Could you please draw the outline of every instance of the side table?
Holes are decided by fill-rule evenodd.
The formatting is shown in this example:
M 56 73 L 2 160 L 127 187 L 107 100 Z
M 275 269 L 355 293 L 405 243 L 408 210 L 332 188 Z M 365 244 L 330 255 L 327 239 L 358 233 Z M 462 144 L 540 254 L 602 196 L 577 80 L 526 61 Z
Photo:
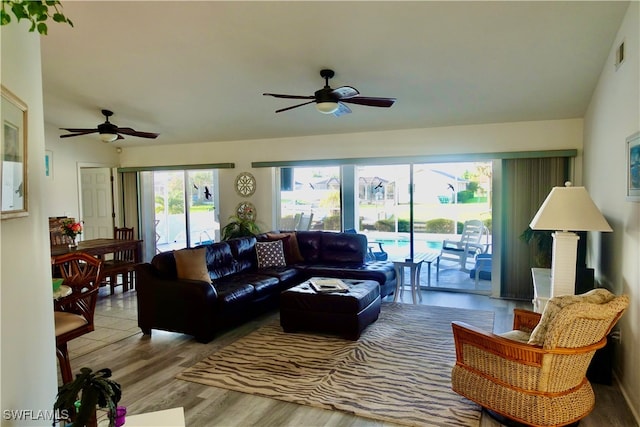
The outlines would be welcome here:
M 394 294 L 394 302 L 396 302 L 403 297 L 402 296 L 405 287 L 410 287 L 412 294 L 413 303 L 417 305 L 417 302 L 422 300 L 420 289 L 420 280 L 419 282 L 421 267 L 423 261 L 421 257 L 415 258 L 412 259 L 406 259 L 403 261 L 393 261 L 396 273 L 396 279 L 397 281 L 396 290 Z M 410 272 L 409 278 L 410 282 L 405 282 L 405 268 L 409 268 Z
M 551 269 L 547 268 L 531 268 L 532 273 L 534 290 L 534 297 L 532 301 L 533 305 L 533 310 L 538 313 L 542 313 L 551 294 Z

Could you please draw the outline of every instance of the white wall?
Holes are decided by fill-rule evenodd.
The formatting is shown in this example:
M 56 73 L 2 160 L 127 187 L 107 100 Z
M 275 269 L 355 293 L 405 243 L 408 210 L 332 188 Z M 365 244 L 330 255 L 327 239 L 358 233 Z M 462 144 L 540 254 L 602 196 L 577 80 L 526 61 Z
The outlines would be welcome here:
M 45 129 L 45 149 L 52 152 L 52 176 L 45 179 L 45 191 L 47 195 L 43 209 L 47 217 L 52 216 L 69 216 L 80 220 L 79 194 L 79 165 L 99 165 L 103 167 L 116 167 L 119 163 L 119 156 L 114 145 L 104 143 L 95 135 L 89 135 L 62 139 L 58 136 L 65 132 L 46 124 Z
M 623 391 L 638 421 L 640 412 L 640 325 L 640 202 L 625 201 L 626 165 L 625 138 L 640 130 L 640 68 L 639 64 L 640 44 L 640 2 L 631 2 L 602 72 L 585 118 L 585 153 L 583 166 L 585 186 L 613 228 L 613 233 L 589 233 L 589 265 L 595 267 L 599 281 L 616 292 L 629 294 L 631 298 L 630 307 L 619 323 L 622 338 L 620 346 L 616 350 L 615 370 Z M 623 40 L 625 44 L 626 59 L 616 72 L 614 65 L 615 50 Z
M 583 119 L 528 122 L 417 129 L 383 132 L 344 134 L 293 138 L 204 143 L 181 145 L 161 145 L 150 147 L 126 147 L 121 155 L 122 166 L 146 166 L 234 162 L 236 168 L 220 170 L 220 219 L 223 226 L 241 200 L 249 200 L 256 206 L 259 222 L 267 230 L 275 226 L 274 218 L 276 185 L 270 168 L 251 168 L 251 162 L 265 161 L 407 156 L 418 156 L 494 152 L 576 149 L 581 153 Z M 250 199 L 243 199 L 235 193 L 233 184 L 238 172 L 249 171 L 257 178 L 256 193 Z
M 44 189 L 44 136 L 42 88 L 39 35 L 27 32 L 29 25 L 24 20 L 22 25 L 11 24 L 0 28 L 1 46 L 1 83 L 28 105 L 28 183 L 29 215 L 26 217 L 0 221 L 0 321 L 1 325 L 0 344 L 1 361 L 0 366 L 0 406 L 2 410 L 27 410 L 40 411 L 52 409 L 57 391 L 57 374 L 53 318 L 49 241 L 47 216 L 43 209 Z M 32 421 L 3 420 L 2 426 L 22 425 L 52 425 L 43 419 Z

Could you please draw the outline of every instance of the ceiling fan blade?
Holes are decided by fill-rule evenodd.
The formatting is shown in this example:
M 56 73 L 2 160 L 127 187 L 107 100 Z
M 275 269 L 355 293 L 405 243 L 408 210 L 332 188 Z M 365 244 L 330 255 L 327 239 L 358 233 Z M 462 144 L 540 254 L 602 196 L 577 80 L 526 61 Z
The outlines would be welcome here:
M 377 107 L 386 107 L 386 108 L 390 107 L 395 103 L 396 99 L 394 98 L 365 97 L 356 96 L 356 97 L 347 99 L 343 99 L 340 101 L 350 103 L 368 106 Z
M 278 98 L 291 99 L 315 99 L 315 96 L 310 95 L 310 96 L 287 95 L 282 94 L 264 93 L 262 94 L 265 96 L 270 96 Z
M 340 100 L 351 98 L 356 97 L 354 96 L 360 95 L 359 94 L 358 90 L 352 87 L 348 86 L 343 86 L 332 90 L 331 94 Z
M 59 129 L 68 131 L 69 132 L 79 133 L 84 132 L 96 132 L 99 130 L 96 128 L 92 129 L 84 128 L 59 128 Z
M 338 117 L 342 115 L 351 113 L 352 112 L 350 108 L 346 105 L 341 102 L 338 102 L 338 109 L 332 114 L 337 117 Z
M 299 104 L 289 107 L 278 110 L 276 110 L 276 113 L 287 111 L 298 107 L 313 103 L 316 100 L 314 100 Z
M 69 134 L 61 135 L 60 138 L 65 138 L 78 136 L 85 135 L 98 132 L 99 131 L 97 129 L 93 130 L 84 129 L 86 130 L 82 130 L 82 131 Z M 67 130 L 69 129 L 65 129 L 63 130 Z
M 158 134 L 157 133 L 145 132 L 137 131 L 131 128 L 125 127 L 123 128 L 119 127 L 116 132 L 121 133 L 127 135 L 145 138 L 157 138 Z

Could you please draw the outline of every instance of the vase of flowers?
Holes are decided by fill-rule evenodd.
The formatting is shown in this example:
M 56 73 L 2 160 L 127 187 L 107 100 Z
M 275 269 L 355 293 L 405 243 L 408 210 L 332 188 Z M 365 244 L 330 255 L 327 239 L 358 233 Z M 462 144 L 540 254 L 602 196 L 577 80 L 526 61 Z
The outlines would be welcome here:
M 69 218 L 61 220 L 61 233 L 70 238 L 69 248 L 77 248 L 77 236 L 82 234 L 83 227 L 81 221 L 76 222 L 74 219 Z

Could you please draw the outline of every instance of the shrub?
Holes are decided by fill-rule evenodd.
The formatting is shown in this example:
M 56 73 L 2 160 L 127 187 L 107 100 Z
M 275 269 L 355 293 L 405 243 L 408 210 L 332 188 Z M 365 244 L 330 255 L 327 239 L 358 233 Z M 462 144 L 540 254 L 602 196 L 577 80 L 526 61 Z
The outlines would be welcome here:
M 449 219 L 441 218 L 432 220 L 428 221 L 427 220 L 425 229 L 426 233 L 447 234 L 454 234 L 454 221 Z
M 390 218 L 376 221 L 374 226 L 377 231 L 395 232 L 395 218 Z M 409 221 L 406 219 L 398 219 L 398 232 L 409 232 L 410 230 Z
M 469 190 L 462 190 L 464 191 L 459 191 L 457 195 L 457 199 L 458 203 L 468 203 L 473 200 L 474 196 L 474 192 Z

